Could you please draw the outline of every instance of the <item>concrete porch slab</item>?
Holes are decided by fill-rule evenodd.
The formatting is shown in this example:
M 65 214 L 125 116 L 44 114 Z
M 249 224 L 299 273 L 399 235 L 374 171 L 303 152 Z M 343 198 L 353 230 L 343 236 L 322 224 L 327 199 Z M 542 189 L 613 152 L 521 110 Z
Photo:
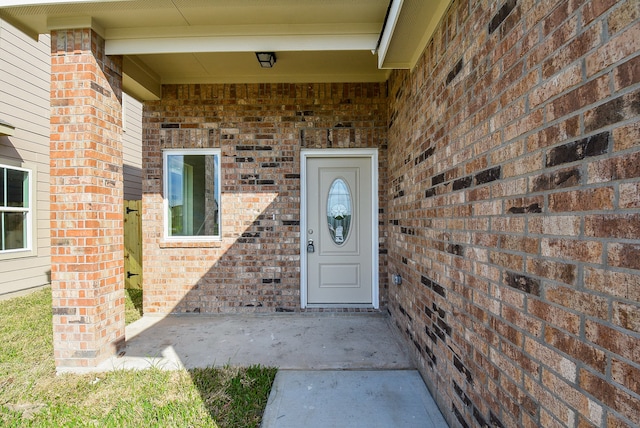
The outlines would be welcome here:
M 68 370 L 74 372 L 91 371 L 102 372 L 118 369 L 144 369 L 152 366 L 168 370 L 211 366 L 236 365 L 246 366 L 258 364 L 279 367 L 263 418 L 262 428 L 315 427 L 347 426 L 352 427 L 407 427 L 439 428 L 447 425 L 409 356 L 406 345 L 399 341 L 394 334 L 387 315 L 382 313 L 285 313 L 281 314 L 229 315 L 180 315 L 164 317 L 147 316 L 126 327 L 127 346 L 120 355 L 108 359 L 96 368 Z
M 244 366 L 258 364 L 277 367 L 281 369 L 314 370 L 410 369 L 414 368 L 406 349 L 393 335 L 386 313 L 285 313 L 281 314 L 232 315 L 188 315 L 170 316 L 162 318 L 146 316 L 126 328 L 127 345 L 121 355 L 110 358 L 91 371 L 107 371 L 115 369 L 142 369 L 152 366 L 168 369 L 220 366 L 227 364 Z

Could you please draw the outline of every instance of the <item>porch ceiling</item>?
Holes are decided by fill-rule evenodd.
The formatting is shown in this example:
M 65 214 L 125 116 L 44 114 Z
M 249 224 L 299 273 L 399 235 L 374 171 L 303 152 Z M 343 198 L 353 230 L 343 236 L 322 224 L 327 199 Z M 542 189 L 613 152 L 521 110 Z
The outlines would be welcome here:
M 54 30 L 91 27 L 105 38 L 107 54 L 124 55 L 124 88 L 139 99 L 154 99 L 159 96 L 161 84 L 180 83 L 223 83 L 385 81 L 391 68 L 412 68 L 449 4 L 450 0 L 119 0 L 114 1 L 48 0 L 34 0 L 26 1 L 0 0 L 0 17 L 33 36 Z M 277 57 L 276 65 L 270 69 L 260 68 L 254 53 L 260 51 L 274 51 Z M 389 9 L 389 20 L 383 26 Z M 381 38 L 381 48 L 375 51 Z

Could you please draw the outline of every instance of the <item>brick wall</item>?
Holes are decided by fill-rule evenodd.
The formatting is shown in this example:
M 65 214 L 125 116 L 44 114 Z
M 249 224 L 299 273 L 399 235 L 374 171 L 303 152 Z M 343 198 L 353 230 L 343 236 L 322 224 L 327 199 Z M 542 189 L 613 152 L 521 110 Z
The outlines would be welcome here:
M 94 32 L 88 29 L 63 31 L 53 31 L 51 37 L 51 136 L 50 147 L 51 169 L 51 272 L 53 303 L 53 324 L 56 367 L 91 367 L 111 355 L 124 342 L 123 209 L 121 119 L 121 57 L 107 57 L 104 53 L 104 41 Z
M 399 286 L 389 284 L 390 308 L 394 322 L 410 342 L 424 376 L 452 426 L 543 427 L 640 426 L 640 82 L 640 4 L 637 0 L 505 1 L 455 0 L 414 70 L 394 72 L 389 83 L 390 108 L 388 181 L 387 185 L 389 273 L 400 273 L 405 281 Z
M 300 148 L 345 148 L 380 147 L 380 196 L 384 197 L 386 162 L 387 87 L 385 83 L 358 84 L 293 84 L 165 85 L 161 101 L 145 103 L 143 146 L 143 197 L 144 299 L 145 313 L 193 312 L 212 313 L 218 312 L 300 310 Z M 222 184 L 221 189 L 222 241 L 210 243 L 186 243 L 162 242 L 162 148 L 221 147 Z M 381 305 L 386 302 L 386 250 L 383 230 L 380 230 Z M 380 224 L 384 225 L 384 201 L 380 202 Z

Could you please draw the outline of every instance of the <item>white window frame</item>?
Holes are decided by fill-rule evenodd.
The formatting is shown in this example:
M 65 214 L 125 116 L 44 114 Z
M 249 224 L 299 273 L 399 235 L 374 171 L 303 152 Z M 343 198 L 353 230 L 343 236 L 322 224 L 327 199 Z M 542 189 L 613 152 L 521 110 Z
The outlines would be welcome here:
M 222 221 L 221 216 L 222 208 L 221 194 L 222 196 L 221 183 L 221 168 L 222 162 L 220 149 L 208 148 L 196 149 L 163 149 L 163 239 L 168 242 L 202 242 L 221 241 L 222 233 Z M 218 157 L 218 167 L 215 173 L 215 177 L 218 187 L 218 235 L 192 236 L 187 236 L 183 235 L 177 236 L 170 236 L 169 231 L 170 224 L 169 217 L 169 201 L 168 197 L 169 181 L 169 173 L 168 168 L 169 164 L 168 157 L 177 155 L 198 155 L 200 156 L 213 155 Z
M 32 169 L 1 163 L 0 168 L 8 169 L 26 172 L 28 181 L 28 198 L 27 208 L 9 207 L 1 206 L 5 204 L 3 200 L 0 204 L 0 213 L 9 212 L 22 212 L 26 213 L 25 224 L 25 247 L 17 249 L 12 249 L 4 250 L 0 247 L 0 258 L 8 258 L 6 256 L 16 255 L 20 256 L 33 251 L 33 235 L 34 205 L 34 173 Z M 4 226 L 2 216 L 0 216 L 0 233 L 4 233 Z

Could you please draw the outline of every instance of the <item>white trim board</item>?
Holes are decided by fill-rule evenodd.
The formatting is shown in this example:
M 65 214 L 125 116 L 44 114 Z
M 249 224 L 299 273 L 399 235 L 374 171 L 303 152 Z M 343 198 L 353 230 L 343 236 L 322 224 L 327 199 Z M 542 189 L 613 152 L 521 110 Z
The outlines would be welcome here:
M 369 157 L 371 161 L 371 172 L 372 181 L 371 185 L 372 209 L 372 229 L 371 233 L 372 247 L 372 305 L 374 309 L 379 309 L 379 255 L 377 250 L 379 246 L 379 226 L 378 179 L 378 149 L 302 149 L 301 154 L 301 187 L 300 222 L 300 271 L 301 275 L 300 288 L 300 299 L 301 309 L 317 306 L 307 304 L 307 272 L 306 243 L 307 220 L 306 213 L 307 197 L 306 193 L 307 177 L 307 159 L 312 157 L 323 158 Z M 335 307 L 336 305 L 324 305 L 321 307 Z M 337 305 L 343 307 L 351 307 L 354 305 Z

